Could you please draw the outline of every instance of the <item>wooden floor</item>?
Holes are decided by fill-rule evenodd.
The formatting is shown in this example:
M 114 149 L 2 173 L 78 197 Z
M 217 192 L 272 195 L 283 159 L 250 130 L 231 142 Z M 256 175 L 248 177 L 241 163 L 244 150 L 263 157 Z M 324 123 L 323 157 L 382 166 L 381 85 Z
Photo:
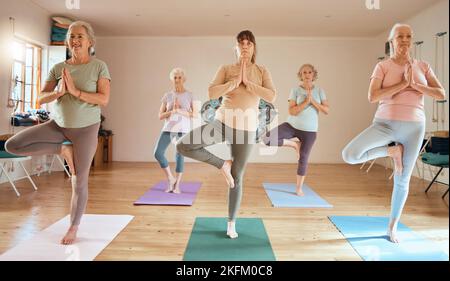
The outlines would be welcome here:
M 336 215 L 388 216 L 392 184 L 388 179 L 390 171 L 376 165 L 368 174 L 360 170 L 359 166 L 318 164 L 310 166 L 307 184 L 335 207 L 330 209 L 273 208 L 262 187 L 263 182 L 289 183 L 295 180 L 296 164 L 249 164 L 246 173 L 243 198 L 239 217 L 258 217 L 263 219 L 269 237 L 277 260 L 362 260 L 326 216 Z M 216 169 L 205 164 L 186 163 L 184 180 L 202 181 L 202 187 L 192 207 L 164 206 L 133 206 L 133 202 L 154 184 L 164 179 L 159 165 L 153 163 L 124 163 L 116 162 L 91 171 L 88 214 L 127 214 L 136 216 L 131 222 L 95 260 L 182 260 L 195 218 L 200 216 L 217 217 L 227 217 L 227 191 L 224 180 Z M 70 181 L 60 172 L 55 172 L 50 175 L 35 177 L 39 190 L 34 192 L 26 180 L 18 181 L 18 187 L 23 196 L 18 199 L 8 184 L 0 184 L 0 254 L 67 215 L 69 210 L 70 192 Z M 423 192 L 427 183 L 418 179 L 412 179 L 409 197 L 401 221 L 420 234 L 442 245 L 442 249 L 448 253 L 449 241 L 449 216 L 448 197 L 441 199 L 445 186 L 435 185 L 427 195 Z

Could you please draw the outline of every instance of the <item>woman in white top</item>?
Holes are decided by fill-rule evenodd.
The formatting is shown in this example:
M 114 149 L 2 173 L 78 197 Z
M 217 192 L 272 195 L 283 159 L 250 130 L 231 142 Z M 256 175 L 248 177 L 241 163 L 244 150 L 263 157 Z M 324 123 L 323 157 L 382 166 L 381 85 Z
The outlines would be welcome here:
M 174 89 L 166 93 L 161 100 L 162 102 L 159 113 L 159 120 L 166 120 L 154 151 L 154 156 L 159 163 L 165 174 L 169 183 L 166 192 L 180 193 L 180 187 L 181 179 L 184 169 L 184 157 L 177 152 L 176 155 L 176 178 L 171 172 L 168 161 L 165 156 L 166 151 L 173 138 L 179 139 L 180 138 L 191 130 L 191 122 L 194 117 L 193 98 L 192 94 L 184 88 L 184 83 L 186 79 L 184 70 L 180 68 L 175 68 L 170 73 L 169 77 L 173 83 Z

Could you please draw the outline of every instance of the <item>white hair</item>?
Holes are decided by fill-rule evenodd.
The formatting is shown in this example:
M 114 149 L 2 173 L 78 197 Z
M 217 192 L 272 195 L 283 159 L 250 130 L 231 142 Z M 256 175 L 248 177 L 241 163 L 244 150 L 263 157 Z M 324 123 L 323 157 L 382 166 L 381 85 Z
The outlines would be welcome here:
M 410 25 L 401 23 L 396 23 L 392 28 L 389 34 L 388 40 L 389 44 L 389 49 L 391 58 L 395 53 L 394 47 L 393 45 L 393 41 L 395 37 L 395 34 L 398 28 L 403 27 L 408 27 L 412 32 L 412 29 Z
M 318 73 L 317 69 L 311 64 L 307 63 L 302 65 L 297 73 L 298 79 L 299 77 L 301 81 L 303 81 L 302 74 L 303 69 L 307 67 L 311 68 L 311 69 L 313 73 L 313 81 L 316 81 L 318 78 Z
M 174 78 L 176 74 L 181 74 L 181 77 L 182 75 L 184 82 L 186 79 L 185 72 L 182 68 L 178 67 L 175 68 L 170 71 L 169 78 L 172 81 L 174 81 Z
M 68 46 L 68 41 L 69 43 L 71 32 L 72 34 L 72 29 L 76 27 L 83 27 L 86 31 L 88 38 L 91 43 L 91 47 L 89 49 L 89 54 L 93 56 L 95 48 L 96 42 L 96 40 L 93 28 L 92 27 L 89 23 L 82 21 L 75 21 L 69 26 L 65 42 L 66 46 Z

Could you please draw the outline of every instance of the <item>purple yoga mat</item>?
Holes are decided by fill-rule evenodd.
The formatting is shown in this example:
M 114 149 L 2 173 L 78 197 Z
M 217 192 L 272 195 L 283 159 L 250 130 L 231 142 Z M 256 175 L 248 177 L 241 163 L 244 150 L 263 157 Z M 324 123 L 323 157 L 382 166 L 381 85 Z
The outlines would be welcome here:
M 161 181 L 150 189 L 141 197 L 133 204 L 136 205 L 174 205 L 191 206 L 200 188 L 201 184 L 200 182 L 182 182 L 180 185 L 181 194 L 169 193 L 163 192 L 167 189 L 168 183 L 167 181 Z

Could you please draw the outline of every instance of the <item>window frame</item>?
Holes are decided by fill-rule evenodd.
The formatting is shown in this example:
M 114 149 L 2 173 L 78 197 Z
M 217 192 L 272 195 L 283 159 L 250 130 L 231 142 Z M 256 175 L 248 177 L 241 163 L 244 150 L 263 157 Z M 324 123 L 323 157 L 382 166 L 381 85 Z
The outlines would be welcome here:
M 14 38 L 14 43 L 19 45 L 23 50 L 21 56 L 23 60 L 18 59 L 17 57 L 13 57 L 11 66 L 10 85 L 11 83 L 7 105 L 14 108 L 14 113 L 20 112 L 24 112 L 26 107 L 32 110 L 39 108 L 38 99 L 38 95 L 40 91 L 42 67 L 42 59 L 43 47 L 25 40 L 18 38 Z M 21 79 L 18 80 L 14 77 L 16 64 L 20 64 Z M 16 98 L 14 93 L 15 89 L 20 82 L 21 86 L 20 97 Z M 32 49 L 31 60 L 31 64 L 27 65 L 27 50 Z M 29 101 L 26 100 L 27 95 L 26 91 L 27 85 L 30 89 Z M 32 79 L 28 79 L 27 74 L 27 68 L 31 68 L 30 73 Z

